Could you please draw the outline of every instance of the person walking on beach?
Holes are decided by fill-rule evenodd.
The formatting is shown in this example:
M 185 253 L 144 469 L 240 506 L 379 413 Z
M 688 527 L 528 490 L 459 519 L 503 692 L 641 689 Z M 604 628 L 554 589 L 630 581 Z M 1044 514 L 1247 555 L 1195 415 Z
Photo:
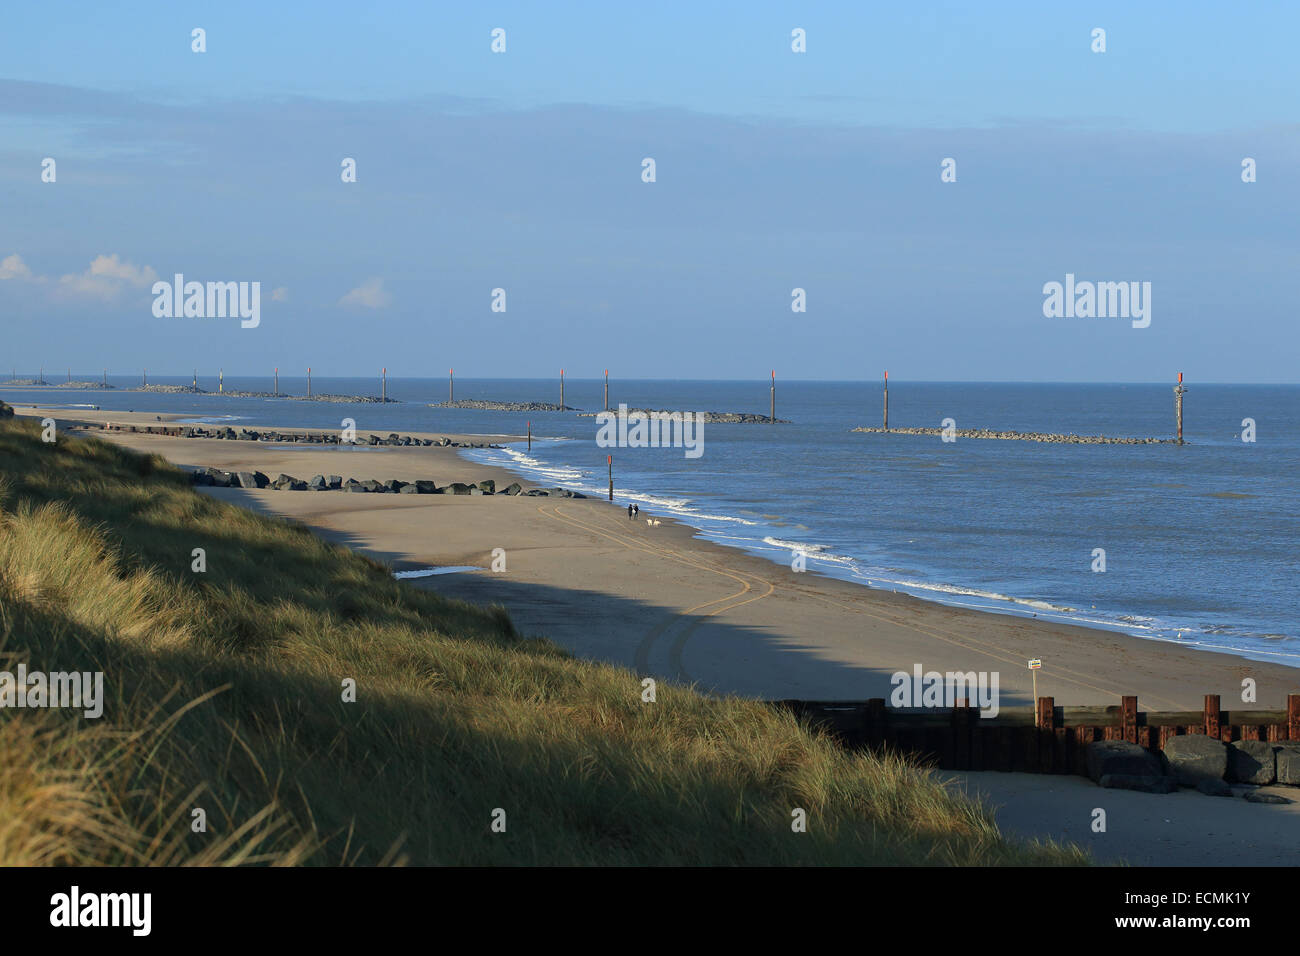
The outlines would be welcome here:
M 633 516 L 634 518 L 639 516 L 639 505 L 633 504 L 632 508 L 633 510 Z
M 627 508 L 629 520 L 632 520 L 634 516 L 634 506 L 630 503 Z

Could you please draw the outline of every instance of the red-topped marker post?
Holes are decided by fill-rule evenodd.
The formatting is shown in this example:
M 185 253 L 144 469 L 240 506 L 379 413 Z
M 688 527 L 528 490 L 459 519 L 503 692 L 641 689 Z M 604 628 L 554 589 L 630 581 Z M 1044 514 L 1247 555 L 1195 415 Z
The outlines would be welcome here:
M 608 500 L 612 502 L 614 499 L 614 485 L 612 473 L 612 454 L 607 455 L 607 462 L 609 470 L 609 485 Z

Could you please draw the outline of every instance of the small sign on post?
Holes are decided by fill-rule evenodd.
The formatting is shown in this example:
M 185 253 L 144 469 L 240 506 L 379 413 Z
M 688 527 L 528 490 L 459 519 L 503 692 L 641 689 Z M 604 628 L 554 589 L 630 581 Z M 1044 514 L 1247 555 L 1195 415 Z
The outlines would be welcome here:
M 1036 658 L 1028 660 L 1028 668 L 1030 669 L 1033 680 L 1033 698 L 1036 707 L 1038 698 L 1036 686 L 1036 671 L 1042 667 L 1042 660 Z

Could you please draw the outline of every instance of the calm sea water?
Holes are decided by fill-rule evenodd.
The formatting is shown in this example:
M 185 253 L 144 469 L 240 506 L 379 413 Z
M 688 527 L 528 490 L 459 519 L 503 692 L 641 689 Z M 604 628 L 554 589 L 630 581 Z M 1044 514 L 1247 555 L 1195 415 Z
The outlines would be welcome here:
M 777 413 L 792 425 L 706 425 L 703 457 L 688 460 L 679 449 L 614 449 L 617 499 L 687 521 L 709 538 L 789 565 L 795 548 L 807 551 L 809 570 L 950 603 L 1077 622 L 1300 666 L 1300 516 L 1300 386 L 1190 385 L 1185 400 L 1185 446 L 1091 446 L 853 434 L 854 425 L 881 423 L 881 392 L 878 384 L 780 382 Z M 428 408 L 448 394 L 445 380 L 389 380 L 388 392 L 403 404 L 379 406 L 137 393 L 2 389 L 7 402 L 89 403 L 106 409 L 192 412 L 195 417 L 336 429 L 344 416 L 356 419 L 359 429 L 519 433 L 531 419 L 535 438 L 531 454 L 521 445 L 468 453 L 481 462 L 503 465 L 540 482 L 605 495 L 607 450 L 595 446 L 596 421 L 566 413 L 494 413 Z M 1174 431 L 1172 385 L 896 384 L 890 389 L 891 426 L 938 426 L 948 416 L 965 427 L 1165 437 Z M 768 382 L 615 381 L 610 402 L 644 407 L 767 413 Z M 456 398 L 558 402 L 558 381 L 457 380 Z M 593 411 L 603 406 L 601 381 L 568 379 L 566 403 Z M 313 378 L 316 392 L 378 393 L 377 380 Z M 226 378 L 227 388 L 270 390 L 270 380 Z M 1256 420 L 1257 442 L 1241 441 L 1243 418 Z M 281 377 L 281 389 L 302 394 L 306 380 Z M 1105 549 L 1106 572 L 1092 571 L 1096 548 Z M 188 377 L 153 380 L 187 385 Z

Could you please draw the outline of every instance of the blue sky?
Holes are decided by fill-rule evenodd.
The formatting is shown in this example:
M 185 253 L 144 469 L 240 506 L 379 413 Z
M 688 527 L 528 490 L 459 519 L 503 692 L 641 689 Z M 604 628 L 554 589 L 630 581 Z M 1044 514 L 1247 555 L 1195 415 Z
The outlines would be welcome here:
M 222 366 L 232 375 L 311 365 L 321 374 L 396 375 L 551 376 L 561 365 L 580 378 L 613 366 L 625 377 L 762 378 L 773 365 L 787 378 L 874 378 L 886 366 L 897 379 L 1164 381 L 1181 369 L 1195 381 L 1300 381 L 1291 276 L 1298 265 L 1300 141 L 1292 47 L 1300 13 L 1284 4 L 990 4 L 927 4 L 917 11 L 862 4 L 367 4 L 133 3 L 130 15 L 92 3 L 52 3 L 7 9 L 0 56 L 0 367 L 176 371 Z M 151 282 L 180 272 L 195 280 L 262 282 L 262 325 L 248 330 L 227 319 L 155 319 Z M 1088 280 L 1152 282 L 1152 325 L 1135 330 L 1123 319 L 1045 319 L 1042 286 L 1069 273 Z M 342 158 L 357 159 L 357 183 L 339 181 Z M 957 159 L 957 182 L 940 183 L 942 158 Z M 1258 161 L 1258 182 L 1241 182 L 1242 157 Z M 808 312 L 790 312 L 792 288 L 807 290 Z M 206 29 L 207 53 L 191 52 L 191 28 Z M 807 31 L 807 53 L 790 52 L 792 28 Z M 491 289 L 506 289 L 507 312 L 490 312 Z M 506 29 L 506 53 L 489 50 L 494 27 Z M 641 182 L 641 160 L 655 158 L 657 182 Z M 41 182 L 43 158 L 57 160 L 57 182 Z M 1091 52 L 1093 27 L 1106 29 L 1106 53 Z

